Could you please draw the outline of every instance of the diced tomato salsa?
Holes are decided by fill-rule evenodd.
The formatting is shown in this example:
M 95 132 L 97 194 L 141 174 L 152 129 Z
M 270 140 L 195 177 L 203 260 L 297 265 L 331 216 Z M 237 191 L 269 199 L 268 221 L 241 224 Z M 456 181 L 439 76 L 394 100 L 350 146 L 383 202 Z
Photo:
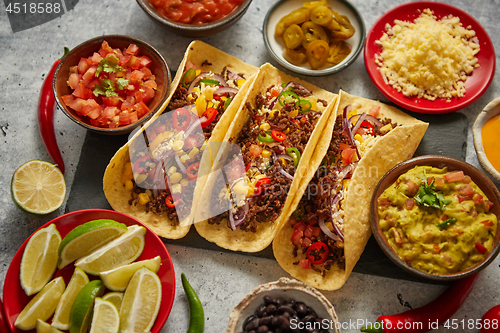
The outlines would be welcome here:
M 115 128 L 135 123 L 149 112 L 148 103 L 154 98 L 157 85 L 155 76 L 150 69 L 151 59 L 146 56 L 141 56 L 139 47 L 131 43 L 126 49 L 112 48 L 104 40 L 100 49 L 88 58 L 81 58 L 77 66 L 71 67 L 67 84 L 73 90 L 72 94 L 61 96 L 64 103 L 78 114 L 89 118 L 90 125 L 107 128 Z
M 150 2 L 158 11 L 162 15 L 177 22 L 198 25 L 208 23 L 220 20 L 228 15 L 244 1 L 242 0 L 200 0 L 196 1 L 190 0 L 150 0 Z

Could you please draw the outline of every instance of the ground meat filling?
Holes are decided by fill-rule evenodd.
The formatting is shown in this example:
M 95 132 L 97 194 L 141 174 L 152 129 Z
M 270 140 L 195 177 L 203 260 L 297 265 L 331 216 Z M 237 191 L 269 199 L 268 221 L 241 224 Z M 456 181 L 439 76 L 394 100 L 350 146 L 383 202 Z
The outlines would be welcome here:
M 317 119 L 321 114 L 317 112 L 308 112 L 293 118 L 286 112 L 296 109 L 295 103 L 286 104 L 280 112 L 274 112 L 272 116 L 266 116 L 258 112 L 265 104 L 269 103 L 269 99 L 259 93 L 254 100 L 255 108 L 248 102 L 244 105 L 250 117 L 248 121 L 239 134 L 232 142 L 236 142 L 242 149 L 243 162 L 245 166 L 252 166 L 272 181 L 261 194 L 249 197 L 250 207 L 244 222 L 239 226 L 243 231 L 256 232 L 258 223 L 263 222 L 275 221 L 278 217 L 285 202 L 292 180 L 286 177 L 280 169 L 293 176 L 296 170 L 292 162 L 284 165 L 283 161 L 275 157 L 280 154 L 286 154 L 287 148 L 295 147 L 303 154 L 309 138 L 313 131 Z M 259 143 L 258 138 L 259 134 L 266 135 L 266 131 L 262 130 L 260 126 L 264 120 L 270 125 L 270 129 L 287 132 L 285 140 L 262 146 L 264 148 L 272 151 L 272 155 L 267 165 L 262 165 L 261 157 L 256 157 L 249 154 L 251 146 Z M 224 219 L 228 220 L 230 214 L 226 212 L 208 220 L 209 224 L 220 224 Z M 213 203 L 220 209 L 223 201 Z M 307 93 L 307 89 L 297 95 Z M 246 173 L 251 177 L 251 169 Z

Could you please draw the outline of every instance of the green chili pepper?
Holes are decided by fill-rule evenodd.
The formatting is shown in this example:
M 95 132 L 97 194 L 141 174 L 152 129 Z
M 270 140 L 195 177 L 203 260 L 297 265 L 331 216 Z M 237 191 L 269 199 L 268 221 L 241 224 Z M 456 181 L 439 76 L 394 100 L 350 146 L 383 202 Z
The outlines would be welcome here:
M 196 71 L 193 68 L 189 68 L 184 74 L 181 81 L 183 86 L 183 87 L 187 89 L 192 81 L 195 79 L 196 75 Z
M 204 312 L 202 304 L 195 291 L 191 286 L 185 277 L 184 273 L 181 273 L 182 284 L 187 297 L 190 309 L 190 320 L 189 327 L 186 333 L 204 333 Z
M 297 107 L 299 105 L 300 99 L 298 95 L 291 91 L 287 90 L 284 91 L 282 91 L 278 96 L 278 100 L 282 107 L 286 106 L 285 105 L 285 103 L 290 103 L 294 102 Z
M 201 79 L 200 82 L 210 85 L 220 85 L 220 82 L 216 80 L 210 79 Z
M 234 97 L 232 97 L 228 98 L 224 103 L 224 106 L 223 107 L 225 111 L 231 102 L 233 98 Z
M 437 226 L 442 229 L 446 229 L 449 226 L 455 223 L 458 220 L 455 218 L 450 218 L 436 225 Z
M 311 102 L 307 100 L 300 100 L 299 103 L 299 108 L 300 106 L 299 112 L 301 113 L 305 113 L 311 110 L 312 106 Z
M 268 143 L 275 142 L 274 137 L 273 139 L 270 133 L 266 133 L 266 134 L 264 137 L 261 132 L 260 134 L 259 132 L 258 139 L 261 142 Z
M 291 147 L 286 150 L 287 155 L 288 155 L 293 158 L 292 159 L 294 163 L 294 167 L 297 167 L 301 157 L 300 151 L 295 147 Z

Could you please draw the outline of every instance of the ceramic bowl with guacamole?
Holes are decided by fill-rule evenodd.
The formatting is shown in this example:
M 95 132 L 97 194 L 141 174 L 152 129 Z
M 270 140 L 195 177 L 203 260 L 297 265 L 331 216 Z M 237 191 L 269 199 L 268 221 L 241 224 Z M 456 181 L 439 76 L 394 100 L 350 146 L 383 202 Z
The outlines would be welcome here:
M 426 155 L 409 160 L 400 164 L 387 173 L 381 180 L 375 190 L 371 205 L 371 221 L 373 234 L 382 249 L 394 263 L 405 270 L 423 278 L 438 281 L 450 281 L 465 277 L 481 270 L 494 260 L 500 250 L 498 222 L 500 215 L 500 193 L 490 179 L 475 167 L 463 161 L 450 157 L 435 155 Z

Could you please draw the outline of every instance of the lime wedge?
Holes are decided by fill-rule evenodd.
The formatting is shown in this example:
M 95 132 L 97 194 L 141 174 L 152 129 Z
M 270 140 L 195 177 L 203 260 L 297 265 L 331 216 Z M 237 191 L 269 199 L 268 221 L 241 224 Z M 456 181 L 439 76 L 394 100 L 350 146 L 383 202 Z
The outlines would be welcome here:
M 144 267 L 142 267 L 133 275 L 125 292 L 120 310 L 120 332 L 126 333 L 145 332 L 149 332 L 153 326 L 159 311 L 161 300 L 161 283 L 157 274 Z
M 37 319 L 45 321 L 51 317 L 54 312 L 56 307 L 65 288 L 65 284 L 62 277 L 58 277 L 49 283 L 34 297 L 31 300 L 25 307 L 16 319 L 15 324 L 16 327 L 22 330 L 31 330 L 36 327 Z
M 118 309 L 110 302 L 100 298 L 96 298 L 91 326 L 90 333 L 118 333 L 120 321 Z
M 39 333 L 64 333 L 42 320 L 38 319 L 36 325 L 36 332 Z
M 144 248 L 144 238 L 146 231 L 144 227 L 136 225 L 132 225 L 120 237 L 106 244 L 87 256 L 81 258 L 76 261 L 75 266 L 85 271 L 86 273 L 96 275 L 102 272 L 106 271 L 131 263 L 139 257 Z
M 39 230 L 32 235 L 27 244 L 23 254 L 20 270 L 20 281 L 22 287 L 28 296 L 36 293 L 42 289 L 50 280 L 57 266 L 59 245 L 61 241 L 61 237 L 54 224 L 51 224 L 47 227 Z
M 89 279 L 85 273 L 80 268 L 76 268 L 69 282 L 67 287 L 62 296 L 59 302 L 55 311 L 54 317 L 52 321 L 52 326 L 59 329 L 64 330 L 69 330 L 69 321 L 71 308 L 76 297 L 81 290 L 89 281 Z
M 36 214 L 48 214 L 58 209 L 62 204 L 64 200 L 66 192 L 66 187 L 64 177 L 60 170 L 53 164 L 43 161 L 33 160 L 27 162 L 22 165 L 14 172 L 11 183 L 11 191 L 13 199 L 19 207 L 25 211 Z
M 159 255 L 157 257 L 150 259 L 136 262 L 126 265 L 119 267 L 115 269 L 103 272 L 99 274 L 105 286 L 109 289 L 113 291 L 124 291 L 133 275 L 139 268 L 145 267 L 152 271 L 152 272 L 157 273 L 159 269 L 161 264 L 161 259 Z
M 110 292 L 106 294 L 102 297 L 102 299 L 110 302 L 117 308 L 118 312 L 120 309 L 123 297 L 123 293 L 119 292 Z
M 101 296 L 104 292 L 105 288 L 101 280 L 94 280 L 86 284 L 81 290 L 76 297 L 71 308 L 70 315 L 70 320 L 69 333 L 85 333 L 90 325 L 95 298 Z
M 105 219 L 100 219 L 87 222 L 73 229 L 66 235 L 62 241 L 59 250 L 60 256 L 59 269 L 80 258 L 88 255 L 100 247 L 118 237 L 128 230 L 126 225 L 113 220 Z

